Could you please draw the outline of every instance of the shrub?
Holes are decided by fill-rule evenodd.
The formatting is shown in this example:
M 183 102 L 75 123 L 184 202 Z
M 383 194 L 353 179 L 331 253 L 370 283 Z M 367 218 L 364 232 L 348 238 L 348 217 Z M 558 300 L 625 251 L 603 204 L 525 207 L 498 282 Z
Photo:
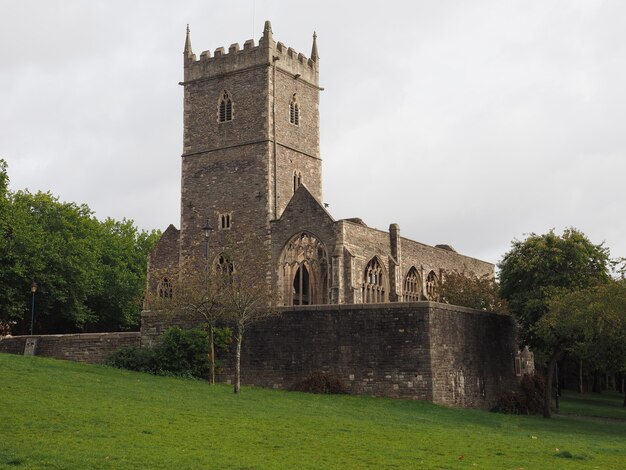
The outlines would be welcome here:
M 347 393 L 347 387 L 341 378 L 332 375 L 325 372 L 318 372 L 303 381 L 296 383 L 291 390 L 309 393 L 324 394 L 343 394 Z
M 153 348 L 126 347 L 121 349 L 110 355 L 107 361 L 107 364 L 114 367 L 137 371 L 155 373 L 158 369 L 155 352 Z
M 153 348 L 139 348 L 133 347 L 121 349 L 109 356 L 107 363 L 112 366 L 136 371 L 152 373 L 158 375 L 170 375 L 203 378 L 207 377 L 210 366 L 208 355 L 209 349 L 207 333 L 202 330 L 185 330 L 175 327 L 167 330 L 163 335 L 161 344 Z
M 206 378 L 210 369 L 208 336 L 206 331 L 197 329 L 185 330 L 175 327 L 167 330 L 163 335 L 161 344 L 155 348 L 156 356 L 158 365 L 161 370 L 175 375 L 190 376 L 201 378 Z
M 540 414 L 543 410 L 543 396 L 545 389 L 545 381 L 542 375 L 537 372 L 533 374 L 525 374 L 522 378 L 519 385 L 519 389 L 511 392 L 501 397 L 493 411 L 509 414 Z

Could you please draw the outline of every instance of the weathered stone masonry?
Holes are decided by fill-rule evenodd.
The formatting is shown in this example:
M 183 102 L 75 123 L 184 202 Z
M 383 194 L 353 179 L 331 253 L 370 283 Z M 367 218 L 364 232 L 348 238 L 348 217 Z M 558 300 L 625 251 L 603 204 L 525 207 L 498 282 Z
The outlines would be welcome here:
M 280 316 L 251 327 L 245 336 L 242 352 L 243 384 L 287 389 L 317 372 L 324 371 L 343 379 L 351 393 L 426 400 L 446 405 L 489 409 L 494 405 L 502 393 L 512 389 L 516 383 L 514 371 L 515 343 L 515 327 L 510 317 L 432 302 L 418 302 L 405 304 L 314 306 L 283 309 Z M 157 312 L 144 312 L 142 319 L 142 345 L 155 345 L 160 336 L 176 319 L 167 318 Z M 230 357 L 223 357 L 225 364 L 219 379 L 228 382 L 232 376 Z
M 140 332 L 117 332 L 115 333 L 92 333 L 53 335 L 17 336 L 0 337 L 0 352 L 5 353 L 44 356 L 52 358 L 97 364 L 104 364 L 110 354 L 124 347 L 140 347 Z

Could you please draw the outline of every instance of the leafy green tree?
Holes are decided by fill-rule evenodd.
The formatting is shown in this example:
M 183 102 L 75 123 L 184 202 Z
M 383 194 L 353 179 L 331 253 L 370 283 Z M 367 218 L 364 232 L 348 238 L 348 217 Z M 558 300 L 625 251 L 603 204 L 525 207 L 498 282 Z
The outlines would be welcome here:
M 535 328 L 537 334 L 542 340 L 556 354 L 570 353 L 593 364 L 601 370 L 626 372 L 626 280 L 611 280 L 605 284 L 597 285 L 576 291 L 562 290 L 555 292 L 548 304 L 548 311 L 538 322 Z M 626 393 L 623 403 L 626 407 Z
M 511 312 L 518 321 L 521 342 L 529 346 L 539 353 L 543 353 L 547 358 L 547 378 L 544 415 L 550 417 L 550 392 L 552 384 L 554 366 L 563 353 L 559 348 L 555 349 L 553 340 L 546 337 L 538 330 L 537 323 L 549 312 L 549 302 L 557 292 L 581 290 L 610 281 L 609 270 L 610 266 L 609 251 L 602 244 L 598 245 L 591 243 L 585 235 L 576 229 L 569 228 L 560 237 L 551 231 L 543 235 L 530 234 L 525 241 L 514 240 L 512 247 L 499 264 L 501 295 L 507 301 Z
M 30 286 L 34 280 L 38 286 L 35 298 L 35 333 L 59 333 L 129 329 L 138 325 L 142 298 L 145 285 L 147 255 L 158 237 L 158 232 L 139 232 L 130 221 L 117 222 L 110 219 L 99 223 L 87 205 L 62 202 L 49 193 L 24 191 L 10 192 L 6 161 L 0 160 L 0 286 L 0 321 L 5 325 L 16 324 L 17 332 L 26 333 L 30 328 Z

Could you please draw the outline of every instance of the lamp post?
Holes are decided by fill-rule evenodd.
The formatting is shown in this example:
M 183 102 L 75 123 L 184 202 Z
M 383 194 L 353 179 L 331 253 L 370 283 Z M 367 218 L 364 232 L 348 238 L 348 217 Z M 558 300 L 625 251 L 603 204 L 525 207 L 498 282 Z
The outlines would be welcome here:
M 209 242 L 210 234 L 213 229 L 209 224 L 208 218 L 205 224 L 202 228 L 205 238 L 205 264 L 206 262 L 205 269 L 208 276 L 209 268 Z
M 35 295 L 37 288 L 37 283 L 33 281 L 31 285 L 32 298 L 31 309 L 31 325 L 30 334 L 33 335 L 34 327 L 34 323 L 35 303 Z
M 205 283 L 207 307 L 209 309 L 213 308 L 209 304 L 210 287 L 209 286 L 209 240 L 211 232 L 213 229 L 209 224 L 208 218 L 202 229 L 205 237 Z M 214 346 L 214 332 L 212 322 L 209 325 L 209 336 L 210 345 L 209 343 L 210 351 L 209 350 L 210 358 L 210 383 L 215 384 L 215 363 L 214 359 L 215 355 Z M 209 313 L 207 310 L 207 320 L 209 317 Z

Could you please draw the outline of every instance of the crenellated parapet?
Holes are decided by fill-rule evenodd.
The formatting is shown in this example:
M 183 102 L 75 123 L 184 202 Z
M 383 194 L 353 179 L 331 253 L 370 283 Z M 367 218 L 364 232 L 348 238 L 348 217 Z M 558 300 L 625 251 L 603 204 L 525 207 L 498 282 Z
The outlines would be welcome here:
M 281 43 L 274 40 L 270 22 L 266 20 L 262 37 L 261 37 L 257 46 L 253 38 L 245 41 L 242 48 L 239 43 L 232 43 L 227 50 L 223 47 L 216 48 L 213 53 L 208 50 L 202 52 L 199 58 L 192 52 L 189 27 L 187 31 L 184 53 L 184 78 L 185 82 L 212 78 L 244 70 L 249 68 L 267 66 L 276 66 L 277 70 L 291 75 L 312 85 L 319 86 L 319 60 L 316 33 L 313 37 L 313 44 L 310 58 Z

